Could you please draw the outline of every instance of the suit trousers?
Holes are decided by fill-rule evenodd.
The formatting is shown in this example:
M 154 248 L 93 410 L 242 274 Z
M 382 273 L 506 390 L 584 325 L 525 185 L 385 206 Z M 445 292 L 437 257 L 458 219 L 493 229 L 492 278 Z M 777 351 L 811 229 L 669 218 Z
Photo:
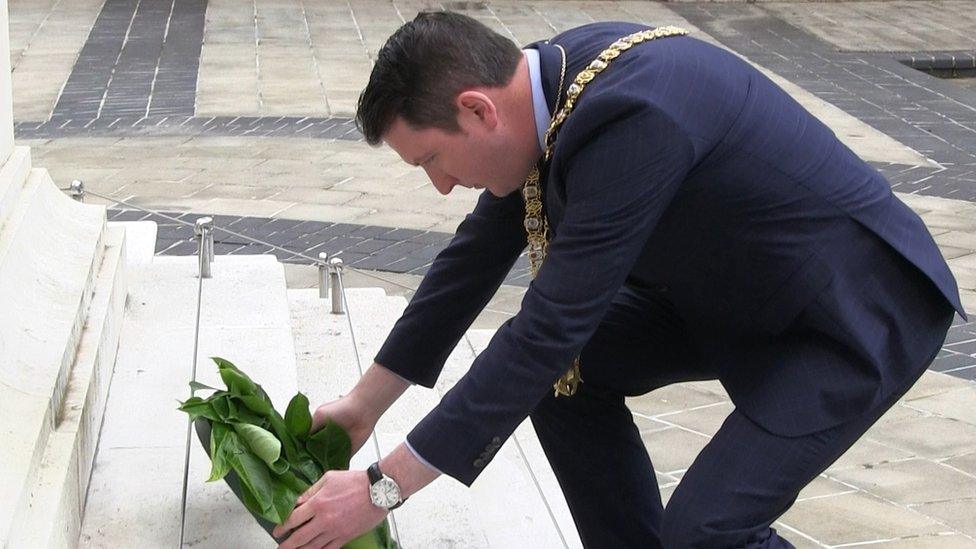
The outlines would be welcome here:
M 664 508 L 652 463 L 624 399 L 676 382 L 719 378 L 718 372 L 703 370 L 687 330 L 661 289 L 623 286 L 602 323 L 581 354 L 582 385 L 572 397 L 547 395 L 529 416 L 562 489 L 585 548 L 720 548 L 731 547 L 770 548 L 793 547 L 770 525 L 792 505 L 801 490 L 843 454 L 923 373 L 926 365 L 919 365 L 918 374 L 886 400 L 860 416 L 831 428 L 804 436 L 784 437 L 769 432 L 738 411 L 733 411 L 687 470 Z M 947 306 L 944 324 L 947 330 L 953 316 Z M 654 433 L 650 433 L 647 444 L 654 444 Z

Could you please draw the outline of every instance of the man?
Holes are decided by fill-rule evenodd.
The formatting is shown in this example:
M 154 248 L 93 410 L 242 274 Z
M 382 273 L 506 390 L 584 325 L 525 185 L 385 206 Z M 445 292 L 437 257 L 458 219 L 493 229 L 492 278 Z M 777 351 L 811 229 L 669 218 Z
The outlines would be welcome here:
M 769 525 L 791 505 L 800 490 L 845 451 L 918 379 L 940 347 L 955 310 L 964 315 L 952 276 L 922 221 L 892 194 L 886 181 L 780 89 L 737 56 L 675 31 L 646 32 L 646 26 L 597 22 L 522 50 L 466 16 L 425 12 L 393 34 L 381 51 L 359 105 L 357 120 L 369 144 L 387 143 L 409 163 L 421 166 L 444 195 L 457 185 L 488 189 L 434 264 L 369 370 L 349 396 L 318 408 L 317 426 L 328 416 L 351 429 L 358 449 L 377 419 L 411 382 L 431 388 L 452 348 L 502 281 L 528 240 L 548 237 L 549 245 L 530 249 L 544 261 L 516 316 L 502 326 L 472 368 L 378 468 L 400 486 L 372 508 L 366 501 L 367 486 L 381 486 L 362 472 L 331 473 L 312 489 L 279 532 L 295 531 L 283 548 L 341 542 L 381 520 L 384 510 L 444 473 L 470 486 L 523 418 L 530 416 L 587 547 L 791 547 Z M 653 468 L 624 399 L 679 381 L 720 379 L 736 407 L 689 469 L 663 509 Z M 552 388 L 577 359 L 582 382 L 573 394 L 556 395 Z M 539 191 L 544 209 L 534 213 Z

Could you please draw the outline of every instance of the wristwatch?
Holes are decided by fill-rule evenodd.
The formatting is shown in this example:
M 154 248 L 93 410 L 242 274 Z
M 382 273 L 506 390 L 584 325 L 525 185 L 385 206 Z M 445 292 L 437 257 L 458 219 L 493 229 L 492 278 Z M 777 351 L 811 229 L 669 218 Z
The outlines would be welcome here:
M 382 473 L 379 467 L 379 462 L 374 462 L 367 470 L 368 477 L 370 485 L 370 497 L 373 504 L 379 507 L 389 510 L 393 510 L 401 506 L 407 499 L 401 499 L 401 493 L 398 484 L 390 477 Z

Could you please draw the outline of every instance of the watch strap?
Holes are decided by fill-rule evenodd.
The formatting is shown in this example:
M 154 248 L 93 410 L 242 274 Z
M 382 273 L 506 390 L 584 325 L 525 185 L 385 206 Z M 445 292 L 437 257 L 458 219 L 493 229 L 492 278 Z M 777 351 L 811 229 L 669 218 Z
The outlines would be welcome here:
M 379 467 L 378 462 L 375 462 L 367 468 L 367 472 L 368 478 L 370 485 L 374 484 L 380 480 L 381 480 L 383 475 Z

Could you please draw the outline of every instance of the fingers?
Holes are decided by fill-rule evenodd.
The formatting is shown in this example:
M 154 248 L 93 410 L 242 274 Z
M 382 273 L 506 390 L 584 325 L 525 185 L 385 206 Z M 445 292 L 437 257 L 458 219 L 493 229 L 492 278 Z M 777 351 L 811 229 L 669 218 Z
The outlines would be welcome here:
M 322 549 L 327 547 L 331 548 L 333 547 L 338 549 L 340 546 L 330 539 L 326 533 L 321 533 L 306 544 L 300 546 L 300 549 Z
M 286 521 L 273 529 L 273 536 L 277 538 L 298 527 L 305 523 L 314 516 L 314 511 L 311 506 L 296 506 Z
M 312 520 L 305 523 L 297 530 L 291 533 L 288 537 L 279 547 L 279 549 L 297 549 L 301 547 L 321 547 L 332 538 L 324 537 L 329 534 L 320 530 L 321 526 L 316 521 Z M 316 545 L 313 541 L 320 537 L 323 538 L 320 544 Z

